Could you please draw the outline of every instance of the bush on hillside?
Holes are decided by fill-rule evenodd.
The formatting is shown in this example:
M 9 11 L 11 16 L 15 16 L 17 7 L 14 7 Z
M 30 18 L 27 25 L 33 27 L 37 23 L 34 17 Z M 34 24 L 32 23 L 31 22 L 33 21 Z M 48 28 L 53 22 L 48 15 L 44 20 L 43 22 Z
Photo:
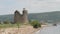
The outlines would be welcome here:
M 32 20 L 31 25 L 35 28 L 41 27 L 41 24 L 37 21 L 33 21 Z
M 10 22 L 8 21 L 4 21 L 4 24 L 10 24 Z

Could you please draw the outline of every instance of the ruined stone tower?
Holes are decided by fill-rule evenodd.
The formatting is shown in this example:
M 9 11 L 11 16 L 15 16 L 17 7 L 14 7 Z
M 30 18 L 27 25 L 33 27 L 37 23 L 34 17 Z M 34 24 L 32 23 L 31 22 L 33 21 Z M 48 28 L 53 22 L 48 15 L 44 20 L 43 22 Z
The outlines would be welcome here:
M 14 23 L 18 23 L 16 22 L 21 23 L 28 23 L 28 14 L 27 9 L 26 11 L 24 7 L 23 10 L 23 14 L 20 14 L 19 11 L 16 10 L 14 14 Z

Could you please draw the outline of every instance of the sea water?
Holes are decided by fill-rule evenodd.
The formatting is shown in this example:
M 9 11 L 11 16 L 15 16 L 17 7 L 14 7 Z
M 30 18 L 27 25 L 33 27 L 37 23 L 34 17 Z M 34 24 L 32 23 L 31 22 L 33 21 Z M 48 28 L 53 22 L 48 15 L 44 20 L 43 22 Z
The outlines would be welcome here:
M 35 34 L 60 34 L 60 25 L 56 25 L 58 26 L 53 26 L 45 27 L 36 32 Z

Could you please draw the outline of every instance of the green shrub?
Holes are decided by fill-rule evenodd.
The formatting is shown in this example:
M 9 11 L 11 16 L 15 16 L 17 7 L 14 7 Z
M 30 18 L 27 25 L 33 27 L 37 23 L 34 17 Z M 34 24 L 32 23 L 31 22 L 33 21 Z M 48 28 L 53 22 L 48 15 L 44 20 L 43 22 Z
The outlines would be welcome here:
M 32 20 L 31 25 L 35 28 L 41 27 L 41 24 L 37 21 L 33 21 Z
M 4 24 L 10 24 L 10 22 L 8 21 L 4 21 Z

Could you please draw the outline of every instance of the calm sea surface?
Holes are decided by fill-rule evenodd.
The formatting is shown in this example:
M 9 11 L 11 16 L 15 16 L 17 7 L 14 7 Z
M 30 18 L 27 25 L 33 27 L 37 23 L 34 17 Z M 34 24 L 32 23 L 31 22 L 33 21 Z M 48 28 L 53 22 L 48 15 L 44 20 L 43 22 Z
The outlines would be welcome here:
M 35 33 L 36 34 L 60 34 L 60 25 L 55 26 L 45 27 Z

